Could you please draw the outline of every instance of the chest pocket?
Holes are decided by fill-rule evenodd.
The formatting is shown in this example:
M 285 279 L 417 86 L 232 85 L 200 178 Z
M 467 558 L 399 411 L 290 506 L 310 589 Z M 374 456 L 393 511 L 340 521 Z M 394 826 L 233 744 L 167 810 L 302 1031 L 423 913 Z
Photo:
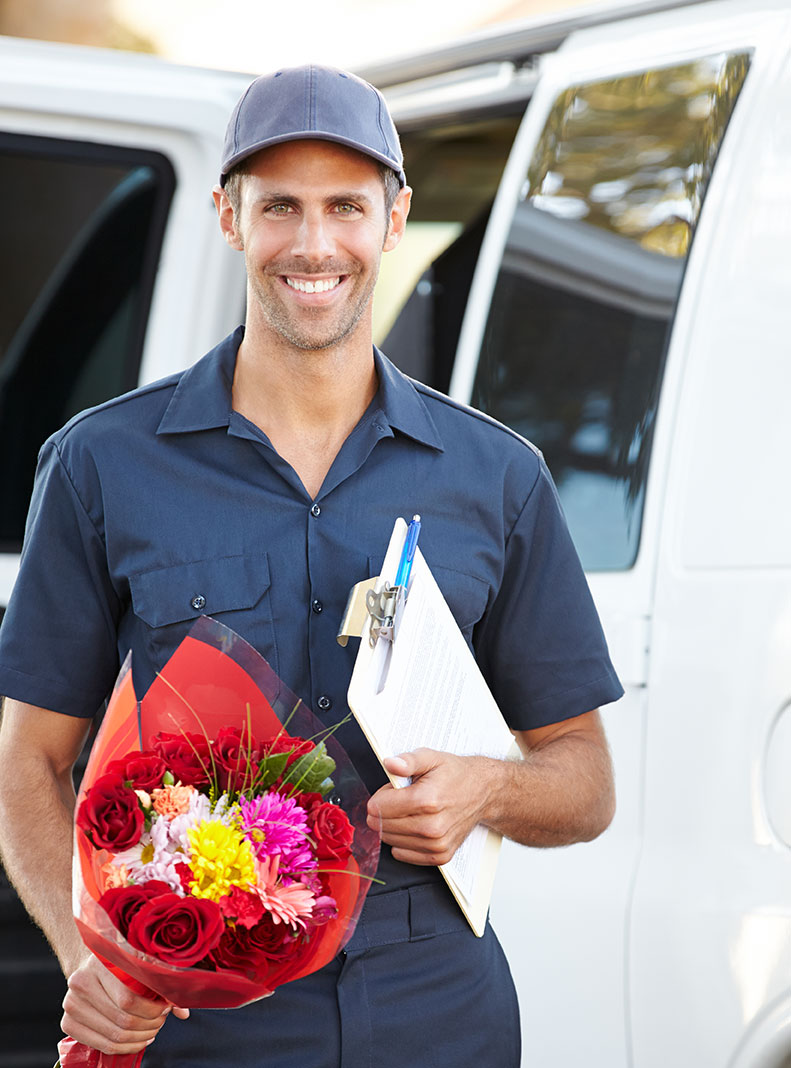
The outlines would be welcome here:
M 468 645 L 472 648 L 472 639 L 473 629 L 483 616 L 488 602 L 489 588 L 486 582 L 475 576 L 436 564 L 427 559 L 431 571 Z M 369 560 L 370 575 L 377 575 L 381 568 L 382 558 L 371 556 Z
M 145 643 L 154 670 L 158 669 L 172 653 L 197 619 L 204 614 L 218 619 L 241 635 L 267 659 L 274 670 L 278 670 L 271 609 L 269 601 L 270 573 L 267 553 L 220 557 L 184 563 L 137 574 L 129 579 L 133 613 L 146 627 Z

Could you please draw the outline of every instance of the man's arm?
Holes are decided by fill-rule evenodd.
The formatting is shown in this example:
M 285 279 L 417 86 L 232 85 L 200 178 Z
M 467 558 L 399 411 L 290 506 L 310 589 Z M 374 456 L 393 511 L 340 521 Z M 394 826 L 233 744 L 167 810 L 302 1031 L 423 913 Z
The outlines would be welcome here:
M 0 853 L 7 873 L 32 917 L 41 927 L 53 947 L 69 983 L 62 1026 L 74 1038 L 105 1053 L 131 1053 L 143 1048 L 155 1037 L 171 1007 L 161 999 L 152 1000 L 133 993 L 95 958 L 82 942 L 72 915 L 71 888 L 73 819 L 75 803 L 72 769 L 87 735 L 90 720 L 63 715 L 6 698 L 0 728 Z M 173 1010 L 183 1018 L 188 1010 Z
M 381 828 L 383 840 L 392 846 L 394 858 L 408 863 L 430 865 L 446 863 L 475 824 L 481 823 L 520 843 L 533 846 L 556 846 L 594 839 L 605 830 L 614 816 L 615 798 L 612 764 L 598 709 L 560 723 L 515 734 L 523 753 L 522 761 L 502 761 L 484 757 L 460 757 L 423 748 L 385 762 L 392 774 L 412 777 L 412 785 L 398 790 L 388 785 L 376 792 L 369 805 L 369 825 Z

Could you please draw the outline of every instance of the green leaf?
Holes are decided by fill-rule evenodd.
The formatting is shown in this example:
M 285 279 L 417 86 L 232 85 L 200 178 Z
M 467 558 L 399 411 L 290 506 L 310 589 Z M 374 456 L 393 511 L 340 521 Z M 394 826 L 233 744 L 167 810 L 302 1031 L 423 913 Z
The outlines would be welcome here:
M 314 750 L 303 755 L 289 768 L 284 781 L 293 784 L 298 791 L 305 792 L 321 792 L 322 785 L 335 769 L 335 761 L 327 754 L 325 745 L 322 741 Z
M 272 785 L 282 774 L 285 769 L 288 758 L 290 754 L 286 752 L 267 755 L 259 761 L 259 770 L 253 787 L 257 790 L 260 786 L 265 789 Z

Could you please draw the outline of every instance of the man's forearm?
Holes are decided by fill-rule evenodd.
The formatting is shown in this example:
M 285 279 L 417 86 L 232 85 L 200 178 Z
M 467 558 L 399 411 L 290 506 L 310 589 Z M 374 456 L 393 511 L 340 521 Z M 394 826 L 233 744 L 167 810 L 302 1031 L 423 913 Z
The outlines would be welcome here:
M 496 761 L 485 758 L 472 758 L 472 788 L 480 791 L 484 801 L 479 822 L 522 844 L 541 847 L 560 846 L 594 839 L 606 829 L 614 816 L 615 802 L 611 763 L 607 749 L 593 743 L 585 735 L 565 734 L 546 747 L 527 751 L 521 761 Z
M 71 902 L 72 852 L 72 827 L 74 796 L 70 772 L 62 772 L 54 780 L 46 762 L 7 753 L 0 753 L 0 853 L 6 872 L 30 914 L 43 930 L 56 953 L 65 974 L 70 975 L 87 954 L 73 919 Z
M 393 857 L 411 864 L 445 864 L 474 826 L 481 823 L 520 843 L 533 846 L 559 846 L 593 839 L 609 825 L 614 812 L 614 787 L 609 752 L 597 712 L 592 712 L 568 721 L 516 735 L 524 752 L 524 760 L 506 761 L 482 757 L 463 757 L 424 748 L 384 761 L 391 774 L 412 778 L 412 785 L 403 789 L 381 788 L 369 803 L 369 824 L 381 828 L 383 840 L 393 847 Z

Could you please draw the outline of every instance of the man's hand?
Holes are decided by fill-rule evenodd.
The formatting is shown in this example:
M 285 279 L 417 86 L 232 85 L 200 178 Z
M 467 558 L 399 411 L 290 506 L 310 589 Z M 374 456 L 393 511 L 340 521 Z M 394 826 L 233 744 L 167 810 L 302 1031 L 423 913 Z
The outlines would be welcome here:
M 448 862 L 469 832 L 482 818 L 485 789 L 481 776 L 486 776 L 486 765 L 495 763 L 484 758 L 457 756 L 421 747 L 413 752 L 385 760 L 385 767 L 393 775 L 412 778 L 412 784 L 403 788 L 395 788 L 389 784 L 383 787 L 370 799 L 368 825 L 381 831 L 383 840 L 392 847 L 394 859 L 409 863 L 423 865 L 439 865 Z
M 68 991 L 63 1003 L 64 1013 L 60 1024 L 65 1033 L 87 1046 L 108 1054 L 129 1054 L 142 1050 L 154 1040 L 170 1012 L 182 1019 L 189 1017 L 189 1010 L 173 1006 L 161 998 L 152 999 L 134 992 L 111 972 L 95 956 L 91 955 L 71 975 L 68 981 Z
M 473 827 L 479 823 L 521 844 L 540 847 L 566 845 L 594 839 L 606 829 L 614 815 L 615 799 L 611 759 L 597 709 L 574 718 L 516 734 L 523 760 L 500 760 L 479 756 L 460 757 L 424 748 L 385 761 L 385 768 L 393 775 L 413 778 L 410 786 L 400 788 L 384 785 L 369 801 L 368 822 L 393 849 L 393 857 L 404 862 L 427 865 L 446 863 Z

